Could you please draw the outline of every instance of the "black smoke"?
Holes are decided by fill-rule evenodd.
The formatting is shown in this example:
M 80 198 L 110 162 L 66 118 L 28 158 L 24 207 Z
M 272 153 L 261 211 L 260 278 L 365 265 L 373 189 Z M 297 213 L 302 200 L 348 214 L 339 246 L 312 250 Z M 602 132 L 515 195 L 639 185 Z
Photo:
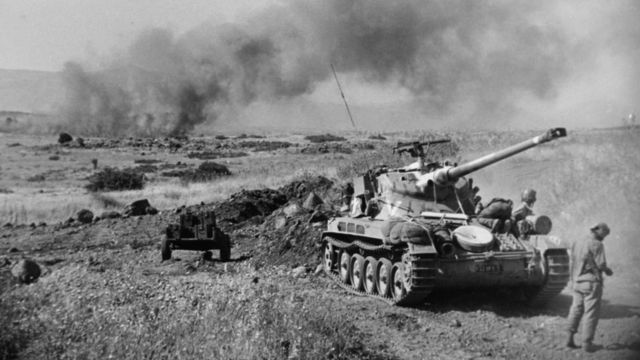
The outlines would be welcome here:
M 488 119 L 509 117 L 515 112 L 518 99 L 525 98 L 552 103 L 578 70 L 585 71 L 584 63 L 594 59 L 594 51 L 584 41 L 577 41 L 572 29 L 561 22 L 567 10 L 554 2 L 510 1 L 473 1 L 305 0 L 272 7 L 235 24 L 203 24 L 180 36 L 163 29 L 150 30 L 137 37 L 126 53 L 106 68 L 88 72 L 76 64 L 69 64 L 64 70 L 68 95 L 64 111 L 65 117 L 73 124 L 81 124 L 86 131 L 114 135 L 137 133 L 179 135 L 188 133 L 201 124 L 211 123 L 231 109 L 240 109 L 255 102 L 296 98 L 313 92 L 318 84 L 330 78 L 330 63 L 344 73 L 354 75 L 366 83 L 387 84 L 407 89 L 421 109 L 436 115 L 456 114 L 461 106 Z M 640 38 L 637 26 L 617 30 L 627 38 L 614 44 L 631 43 Z

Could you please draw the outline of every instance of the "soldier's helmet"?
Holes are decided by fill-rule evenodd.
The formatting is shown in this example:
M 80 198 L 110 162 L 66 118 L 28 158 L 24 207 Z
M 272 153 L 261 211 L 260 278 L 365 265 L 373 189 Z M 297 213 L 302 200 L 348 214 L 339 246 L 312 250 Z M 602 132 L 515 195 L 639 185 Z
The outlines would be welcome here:
M 601 222 L 597 224 L 590 228 L 590 230 L 596 233 L 602 237 L 603 238 L 610 234 L 610 229 L 608 225 L 603 222 Z
M 531 203 L 536 201 L 536 191 L 532 189 L 525 189 L 522 193 L 521 199 L 522 201 L 527 203 Z

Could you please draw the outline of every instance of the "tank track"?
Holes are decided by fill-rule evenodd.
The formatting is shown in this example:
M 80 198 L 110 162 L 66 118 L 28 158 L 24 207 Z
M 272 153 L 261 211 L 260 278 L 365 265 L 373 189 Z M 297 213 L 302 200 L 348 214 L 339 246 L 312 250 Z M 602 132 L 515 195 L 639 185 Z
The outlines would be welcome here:
M 567 253 L 546 254 L 545 257 L 547 268 L 546 277 L 544 285 L 535 289 L 535 292 L 529 301 L 532 306 L 541 306 L 545 304 L 560 293 L 565 287 L 570 277 L 569 268 L 569 257 Z
M 386 302 L 387 304 L 401 306 L 414 306 L 423 303 L 434 287 L 437 274 L 439 273 L 436 260 L 433 256 L 421 255 L 413 255 L 406 253 L 402 254 L 401 261 L 395 261 L 389 256 L 383 256 L 386 254 L 393 254 L 393 247 L 388 245 L 372 245 L 360 241 L 346 242 L 330 237 L 324 237 L 323 246 L 326 241 L 336 248 L 342 251 L 354 251 L 350 254 L 356 254 L 361 249 L 373 254 L 372 256 L 378 261 L 382 259 L 388 259 L 393 264 L 402 264 L 404 289 L 401 296 L 392 297 L 388 292 L 386 295 L 379 294 L 377 285 L 375 294 L 369 293 L 362 289 L 358 289 L 353 286 L 342 281 L 336 270 L 336 265 L 329 270 L 325 265 L 324 269 L 326 274 L 338 285 L 345 290 L 355 295 L 371 297 Z M 397 259 L 398 255 L 392 256 Z

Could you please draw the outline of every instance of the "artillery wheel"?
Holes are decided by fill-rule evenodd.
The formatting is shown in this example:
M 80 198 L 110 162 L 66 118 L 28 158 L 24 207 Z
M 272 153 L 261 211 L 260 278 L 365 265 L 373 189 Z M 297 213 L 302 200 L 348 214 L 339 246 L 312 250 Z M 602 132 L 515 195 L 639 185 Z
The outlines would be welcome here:
M 171 259 L 171 250 L 170 246 L 169 241 L 167 238 L 163 238 L 161 242 L 161 257 L 163 261 Z
M 405 278 L 404 271 L 404 265 L 401 263 L 395 263 L 392 268 L 391 275 L 392 282 L 391 291 L 392 298 L 397 301 L 401 300 L 406 296 L 407 292 L 405 285 L 404 276 Z
M 324 248 L 324 259 L 323 263 L 324 271 L 329 274 L 332 270 L 334 266 L 335 262 L 335 256 L 332 243 L 326 242 L 325 241 Z
M 359 254 L 354 254 L 351 258 L 351 283 L 354 288 L 359 291 L 363 290 L 364 286 L 365 277 L 364 268 L 365 264 L 365 260 L 363 256 Z
M 390 290 L 392 282 L 391 279 L 391 275 L 392 265 L 391 261 L 385 258 L 381 258 L 378 262 L 376 269 L 377 274 L 376 279 L 378 294 L 385 297 L 390 295 Z
M 340 280 L 345 284 L 350 284 L 351 264 L 350 258 L 351 260 L 351 258 L 349 254 L 346 250 L 343 250 L 340 255 L 339 274 Z
M 377 269 L 378 261 L 373 257 L 370 256 L 365 259 L 364 270 L 364 289 L 367 294 L 373 295 L 377 293 Z

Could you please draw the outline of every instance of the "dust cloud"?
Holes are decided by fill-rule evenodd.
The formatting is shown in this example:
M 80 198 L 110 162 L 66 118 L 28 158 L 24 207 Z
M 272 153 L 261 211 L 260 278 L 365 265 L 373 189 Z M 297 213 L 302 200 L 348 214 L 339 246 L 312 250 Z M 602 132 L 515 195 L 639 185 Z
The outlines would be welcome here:
M 404 95 L 397 103 L 379 111 L 374 99 L 359 99 L 373 109 L 363 125 L 374 130 L 384 117 L 395 114 L 397 123 L 408 129 L 421 127 L 530 128 L 550 124 L 576 127 L 618 125 L 620 119 L 640 105 L 640 51 L 637 46 L 640 41 L 639 3 L 630 0 L 617 2 L 493 1 L 488 2 L 331 0 L 327 1 L 286 1 L 232 24 L 204 23 L 179 36 L 166 29 L 151 29 L 138 36 L 128 48 L 104 66 L 87 70 L 79 64 L 68 63 L 63 72 L 68 93 L 60 115 L 72 126 L 85 132 L 107 135 L 146 134 L 185 135 L 199 126 L 205 130 L 240 119 L 250 125 L 244 110 L 260 105 L 265 111 L 252 111 L 253 116 L 275 128 L 292 124 L 282 120 L 290 111 L 282 107 L 305 108 L 316 89 L 333 80 L 329 64 L 334 64 L 341 74 L 364 87 L 400 89 Z M 321 127 L 348 126 L 341 112 L 339 120 L 310 116 L 305 119 Z M 340 105 L 337 90 L 334 99 L 323 99 L 335 108 Z

